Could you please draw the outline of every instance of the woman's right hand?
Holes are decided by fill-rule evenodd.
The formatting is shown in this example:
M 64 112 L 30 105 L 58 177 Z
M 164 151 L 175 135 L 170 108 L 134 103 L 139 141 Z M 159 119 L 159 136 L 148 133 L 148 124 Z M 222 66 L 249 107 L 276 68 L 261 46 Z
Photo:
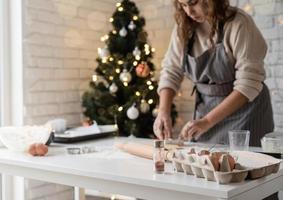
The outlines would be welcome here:
M 172 120 L 170 114 L 170 113 L 160 111 L 157 116 L 154 123 L 153 127 L 154 133 L 158 138 L 164 140 L 162 139 L 167 139 L 172 137 Z

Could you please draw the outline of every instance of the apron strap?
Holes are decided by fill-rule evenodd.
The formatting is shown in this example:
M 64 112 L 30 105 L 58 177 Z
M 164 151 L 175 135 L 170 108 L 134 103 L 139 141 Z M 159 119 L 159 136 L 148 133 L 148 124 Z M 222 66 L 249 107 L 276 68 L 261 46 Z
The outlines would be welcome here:
M 218 25 L 218 30 L 217 43 L 221 43 L 223 41 L 224 35 L 224 23 L 223 22 L 219 22 Z
M 189 39 L 188 41 L 184 46 L 183 59 L 182 68 L 185 73 L 186 69 L 185 69 L 188 62 L 187 53 L 189 53 L 189 50 L 190 52 L 193 46 L 195 35 L 195 31 L 193 31 L 192 35 Z

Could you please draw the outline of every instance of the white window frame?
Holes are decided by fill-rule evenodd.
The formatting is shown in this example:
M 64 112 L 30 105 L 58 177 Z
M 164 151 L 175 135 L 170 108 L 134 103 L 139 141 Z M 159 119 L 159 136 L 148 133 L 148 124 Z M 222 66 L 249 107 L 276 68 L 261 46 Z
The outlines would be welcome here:
M 19 126 L 23 125 L 23 118 L 24 114 L 23 109 L 23 67 L 22 44 L 22 10 L 23 0 L 0 0 L 0 72 L 0 109 L 1 114 L 0 121 L 0 126 Z M 1 176 L 1 192 L 0 199 L 24 200 L 25 196 L 24 191 L 24 178 L 20 177 L 15 177 L 3 174 Z
M 0 60 L 1 64 L 0 71 L 0 107 L 1 111 L 0 124 L 5 126 L 10 125 L 15 125 L 19 126 L 23 125 L 23 67 L 22 44 L 22 0 L 0 0 L 0 25 L 1 29 L 0 34 Z
M 5 121 L 10 118 L 10 117 L 5 114 L 11 113 L 7 110 L 10 106 L 9 106 L 4 105 L 8 102 L 6 98 L 11 96 L 9 94 L 7 97 L 7 91 L 4 86 L 6 86 L 8 90 L 9 85 L 6 84 L 7 80 L 5 76 L 7 74 L 6 70 L 10 68 L 6 67 L 10 64 L 7 63 L 9 59 L 8 58 L 9 56 L 7 55 L 8 51 L 3 50 L 8 46 L 7 43 L 8 39 L 7 38 L 9 34 L 8 35 L 7 22 L 7 18 L 8 14 L 6 9 L 7 7 L 6 3 L 8 2 L 4 0 L 0 1 L 0 52 L 0 125 L 2 126 L 8 123 Z

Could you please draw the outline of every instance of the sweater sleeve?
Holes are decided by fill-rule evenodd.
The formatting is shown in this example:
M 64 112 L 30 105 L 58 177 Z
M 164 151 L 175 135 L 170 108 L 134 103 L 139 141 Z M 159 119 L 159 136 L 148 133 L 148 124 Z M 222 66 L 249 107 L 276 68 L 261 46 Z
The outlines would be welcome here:
M 248 98 L 250 102 L 254 100 L 258 95 L 262 89 L 263 85 L 263 82 L 265 78 L 264 61 L 267 49 L 267 46 L 260 32 L 250 16 L 241 13 L 232 28 L 231 33 L 233 33 L 230 39 L 233 55 L 236 61 L 235 66 L 236 71 L 236 75 L 234 83 L 234 90 L 238 91 Z
M 177 26 L 175 26 L 171 35 L 170 43 L 164 58 L 162 61 L 161 66 L 161 70 L 158 88 L 157 91 L 159 94 L 161 90 L 165 88 L 170 88 L 175 91 L 175 93 L 179 90 L 181 83 L 183 79 L 182 61 L 183 55 L 183 46 L 181 43 L 177 33 Z

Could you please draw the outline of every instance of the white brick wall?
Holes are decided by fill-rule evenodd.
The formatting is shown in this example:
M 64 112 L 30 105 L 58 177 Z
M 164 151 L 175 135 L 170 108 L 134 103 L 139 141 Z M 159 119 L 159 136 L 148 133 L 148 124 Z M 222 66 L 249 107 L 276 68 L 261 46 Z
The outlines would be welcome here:
M 108 20 L 112 13 L 118 0 L 25 0 L 24 9 L 24 100 L 26 111 L 24 119 L 26 124 L 40 124 L 56 117 L 65 117 L 71 126 L 79 123 L 81 115 L 80 96 L 87 87 L 92 73 L 96 64 L 94 60 L 97 56 L 96 49 L 101 46 L 100 37 L 108 32 L 110 27 Z M 283 19 L 283 0 L 258 0 L 251 1 L 254 5 L 252 12 L 254 19 L 267 41 L 269 48 L 266 59 L 267 83 L 271 90 L 275 121 L 277 130 L 283 133 L 283 25 L 283 21 L 280 25 L 278 20 Z M 171 0 L 135 0 L 142 14 L 146 19 L 146 30 L 149 35 L 149 41 L 157 50 L 153 61 L 156 65 L 158 76 L 162 59 L 166 51 L 174 21 Z M 72 199 L 73 190 L 69 187 L 29 180 L 26 184 L 27 193 L 27 199 L 49 200 L 60 199 Z M 195 99 L 189 95 L 193 85 L 187 80 L 182 83 L 181 96 L 177 97 L 175 101 L 179 112 L 179 117 L 177 121 L 176 132 L 181 128 L 183 124 L 191 118 Z M 231 0 L 232 4 L 241 7 L 245 6 L 248 0 Z
M 23 9 L 24 17 L 23 21 L 24 37 L 23 45 L 24 49 L 24 97 L 25 115 L 24 120 L 25 124 L 41 124 L 53 118 L 60 117 L 67 119 L 69 125 L 76 125 L 80 123 L 81 117 L 81 108 L 80 104 L 82 92 L 86 90 L 95 66 L 96 65 L 94 61 L 97 56 L 97 48 L 103 44 L 100 41 L 100 37 L 109 31 L 109 27 L 108 19 L 115 7 L 114 1 L 84 0 L 25 0 Z M 33 180 L 26 180 L 26 199 L 35 200 L 66 200 L 73 199 L 73 189 L 67 186 L 51 184 Z

